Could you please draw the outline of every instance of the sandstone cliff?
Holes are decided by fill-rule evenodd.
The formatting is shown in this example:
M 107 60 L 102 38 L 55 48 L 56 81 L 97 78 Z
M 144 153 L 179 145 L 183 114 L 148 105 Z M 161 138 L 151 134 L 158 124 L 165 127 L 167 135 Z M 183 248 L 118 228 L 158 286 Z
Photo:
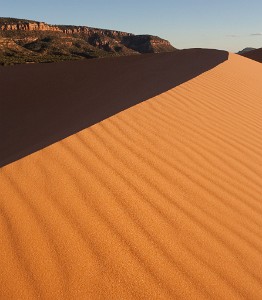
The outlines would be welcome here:
M 44 22 L 40 22 L 20 19 L 6 18 L 0 18 L 0 30 L 3 31 L 48 31 L 59 32 L 67 34 L 77 34 L 82 33 L 90 35 L 95 33 L 103 35 L 111 35 L 112 37 L 117 36 L 128 36 L 134 34 L 119 31 L 99 29 L 85 26 L 59 25 L 50 25 Z
M 145 35 L 135 35 L 130 33 L 119 31 L 95 28 L 84 26 L 60 25 L 50 25 L 46 23 L 28 20 L 9 18 L 0 18 L 0 45 L 0 65 L 7 62 L 15 63 L 24 62 L 53 61 L 69 59 L 100 57 L 116 55 L 127 55 L 145 53 L 172 52 L 176 49 L 167 41 L 155 36 Z

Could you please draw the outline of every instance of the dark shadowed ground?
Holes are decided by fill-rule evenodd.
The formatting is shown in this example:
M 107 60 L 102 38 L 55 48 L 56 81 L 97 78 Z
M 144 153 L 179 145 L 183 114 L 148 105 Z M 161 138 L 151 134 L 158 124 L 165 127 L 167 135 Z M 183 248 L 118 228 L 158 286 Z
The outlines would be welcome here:
M 241 55 L 254 60 L 259 62 L 262 63 L 262 48 L 258 48 L 260 49 L 254 49 L 256 50 L 249 51 L 243 54 L 241 54 Z
M 170 53 L 152 54 L 125 57 L 47 64 L 21 65 L 13 67 L 0 67 L 0 111 L 1 115 L 0 122 L 0 166 L 3 166 L 34 152 L 98 122 L 134 105 L 168 90 L 180 84 L 193 78 L 227 60 L 229 54 L 224 51 L 196 49 L 189 49 Z

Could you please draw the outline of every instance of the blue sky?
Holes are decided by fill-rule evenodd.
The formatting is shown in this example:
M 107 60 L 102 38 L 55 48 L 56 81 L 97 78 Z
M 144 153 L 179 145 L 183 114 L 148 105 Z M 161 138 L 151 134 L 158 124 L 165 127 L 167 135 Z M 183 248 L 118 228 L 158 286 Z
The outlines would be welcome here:
M 255 47 L 262 47 L 262 0 L 162 0 L 142 1 L 134 0 L 130 1 L 120 0 L 69 0 L 46 0 L 42 1 L 28 0 L 0 0 L 0 15 L 3 16 L 33 19 L 53 24 L 71 24 L 82 25 L 126 31 L 138 34 L 152 34 L 160 36 L 169 40 L 176 48 L 185 48 L 198 47 L 224 49 L 234 52 L 248 46 Z

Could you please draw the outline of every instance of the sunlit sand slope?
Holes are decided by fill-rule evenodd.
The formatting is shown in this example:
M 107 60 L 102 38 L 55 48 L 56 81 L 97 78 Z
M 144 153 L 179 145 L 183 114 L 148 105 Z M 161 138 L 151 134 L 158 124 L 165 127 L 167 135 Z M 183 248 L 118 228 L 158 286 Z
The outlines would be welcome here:
M 228 61 L 184 84 L 131 108 L 49 147 L 2 168 L 0 172 L 0 193 L 1 197 L 0 232 L 0 299 L 262 299 L 262 88 L 262 65 L 237 55 L 231 55 Z

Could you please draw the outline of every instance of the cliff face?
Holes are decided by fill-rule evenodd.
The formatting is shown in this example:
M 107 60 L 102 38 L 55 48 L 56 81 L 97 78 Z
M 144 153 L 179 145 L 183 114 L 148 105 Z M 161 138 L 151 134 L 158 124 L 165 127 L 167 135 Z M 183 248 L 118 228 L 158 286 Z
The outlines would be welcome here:
M 0 30 L 5 31 L 9 31 L 9 30 L 13 31 L 17 31 L 21 30 L 26 31 L 60 31 L 60 29 L 59 28 L 55 26 L 51 26 L 45 23 L 41 22 L 18 22 L 14 24 L 12 23 L 5 23 L 0 26 Z
M 109 56 L 116 55 L 125 55 L 146 53 L 170 52 L 176 49 L 167 41 L 155 36 L 145 35 L 137 35 L 120 31 L 101 29 L 84 26 L 50 25 L 43 22 L 8 18 L 0 18 L 0 41 L 0 64 L 7 62 L 15 63 L 24 62 L 34 62 L 51 61 Z
M 127 36 L 132 35 L 131 33 L 121 32 L 120 31 L 108 30 L 93 28 L 85 26 L 57 25 L 50 25 L 44 22 L 29 21 L 16 19 L 0 18 L 0 30 L 3 31 L 46 31 L 59 32 L 67 34 L 86 34 L 90 35 L 95 33 L 103 35 L 111 35 L 112 37 L 117 36 Z
M 173 46 L 166 40 L 160 38 L 156 36 L 144 35 L 134 35 L 130 36 L 124 36 L 122 40 L 123 44 L 127 47 L 141 53 L 151 53 L 170 52 L 174 50 Z

